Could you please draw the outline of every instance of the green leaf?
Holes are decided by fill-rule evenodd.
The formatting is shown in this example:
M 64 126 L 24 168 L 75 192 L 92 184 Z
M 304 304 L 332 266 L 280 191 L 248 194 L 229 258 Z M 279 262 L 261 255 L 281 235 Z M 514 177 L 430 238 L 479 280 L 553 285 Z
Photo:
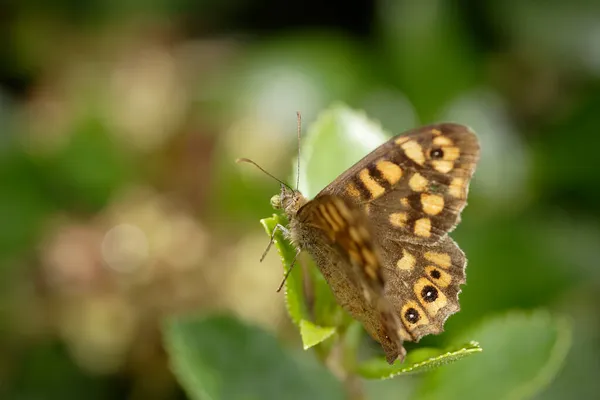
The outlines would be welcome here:
M 285 299 L 287 310 L 293 322 L 299 326 L 303 319 L 308 319 L 308 313 L 305 306 L 305 301 L 302 283 L 302 272 L 301 268 L 295 268 L 288 277 L 285 284 Z M 278 230 L 275 234 L 274 239 L 274 244 L 277 249 L 282 261 L 284 268 L 284 275 L 288 271 L 296 255 L 296 251 L 292 244 L 284 238 L 282 230 Z M 275 228 L 278 224 L 285 225 L 285 220 L 280 216 L 275 214 L 269 218 L 261 219 L 260 221 L 270 238 Z
M 468 337 L 477 337 L 485 350 L 480 356 L 470 358 L 437 370 L 426 376 L 422 384 L 420 399 L 464 399 L 467 392 L 469 398 L 486 399 L 525 399 L 530 398 L 546 386 L 554 377 L 562 365 L 571 343 L 571 325 L 565 318 L 554 316 L 543 310 L 531 312 L 513 312 L 487 320 L 464 334 Z
M 311 311 L 314 317 L 314 321 L 321 325 L 330 326 L 338 326 L 343 324 L 342 318 L 347 314 L 337 303 L 327 282 L 319 270 L 315 263 L 311 260 L 308 266 L 307 279 L 310 279 L 312 296 Z
M 336 332 L 336 327 L 324 327 L 318 326 L 306 320 L 300 320 L 300 329 L 303 345 L 305 350 L 306 350 L 320 343 L 328 338 Z
M 276 338 L 256 327 L 247 325 L 236 319 L 224 316 L 215 316 L 203 318 L 181 317 L 168 320 L 164 326 L 165 342 L 172 368 L 178 380 L 191 399 L 204 400 L 269 399 L 299 399 L 316 398 L 339 399 L 343 398 L 340 383 L 323 367 L 305 353 L 297 356 L 281 347 Z
M 335 327 L 324 327 L 314 324 L 309 321 L 310 315 L 306 308 L 306 300 L 304 296 L 302 277 L 302 269 L 296 266 L 292 272 L 288 277 L 285 284 L 285 302 L 288 313 L 293 322 L 299 327 L 304 349 L 307 349 L 314 346 L 330 337 L 336 331 Z M 274 244 L 278 251 L 284 266 L 284 275 L 288 271 L 295 257 L 296 251 L 292 244 L 285 240 L 282 232 L 279 230 L 275 233 L 274 240 Z M 270 238 L 277 224 L 285 225 L 286 221 L 281 216 L 273 215 L 273 217 L 262 219 L 261 222 Z
M 359 365 L 357 372 L 363 377 L 369 379 L 388 379 L 396 376 L 424 372 L 440 366 L 454 362 L 475 353 L 480 353 L 482 349 L 477 342 L 473 342 L 460 346 L 445 350 L 433 348 L 421 348 L 410 351 L 402 364 L 389 365 L 384 358 L 378 358 L 367 361 Z
M 336 104 L 321 113 L 317 119 L 309 128 L 301 147 L 300 178 L 299 190 L 308 198 L 314 197 L 318 192 L 330 183 L 339 175 L 366 155 L 387 140 L 391 135 L 383 130 L 376 122 L 369 120 L 364 113 L 350 108 L 342 104 Z

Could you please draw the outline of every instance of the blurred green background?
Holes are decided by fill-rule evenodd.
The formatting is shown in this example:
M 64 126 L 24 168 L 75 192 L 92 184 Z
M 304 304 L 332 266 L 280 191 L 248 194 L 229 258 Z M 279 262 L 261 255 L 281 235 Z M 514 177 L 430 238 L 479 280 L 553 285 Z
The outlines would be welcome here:
M 268 199 L 279 190 L 276 183 L 251 167 L 233 163 L 237 157 L 249 157 L 282 178 L 291 175 L 296 147 L 296 110 L 302 111 L 305 127 L 333 102 L 341 101 L 361 111 L 393 134 L 423 124 L 447 119 L 471 126 L 480 136 L 483 152 L 460 227 L 452 234 L 469 257 L 466 285 L 461 296 L 461 312 L 447 320 L 445 335 L 423 339 L 424 345 L 444 343 L 491 317 L 512 310 L 541 308 L 567 317 L 572 325 L 572 345 L 555 378 L 535 394 L 513 394 L 512 398 L 597 398 L 600 391 L 600 83 L 600 1 L 453 0 L 305 1 L 301 3 L 203 0 L 106 1 L 24 0 L 0 2 L 0 399 L 185 399 L 189 397 L 171 372 L 160 329 L 161 318 L 190 311 L 207 315 L 225 312 L 276 337 L 283 349 L 302 352 L 298 336 L 285 312 L 282 295 L 275 292 L 281 278 L 281 264 L 275 253 L 258 263 L 268 239 L 258 221 L 272 213 Z M 420 398 L 425 392 L 415 389 L 424 379 L 432 387 L 439 381 L 424 375 L 364 384 L 367 398 Z M 242 366 L 253 360 L 238 360 L 242 372 L 231 372 L 227 385 L 246 387 Z M 528 358 L 526 345 L 522 352 L 502 361 L 509 370 Z M 262 377 L 265 382 L 286 381 L 267 367 Z M 315 377 L 311 399 L 326 397 Z M 220 335 L 206 333 L 204 345 Z M 310 351 L 298 362 L 313 362 Z M 237 343 L 235 328 L 230 329 L 231 340 Z M 295 392 L 291 384 L 280 389 Z

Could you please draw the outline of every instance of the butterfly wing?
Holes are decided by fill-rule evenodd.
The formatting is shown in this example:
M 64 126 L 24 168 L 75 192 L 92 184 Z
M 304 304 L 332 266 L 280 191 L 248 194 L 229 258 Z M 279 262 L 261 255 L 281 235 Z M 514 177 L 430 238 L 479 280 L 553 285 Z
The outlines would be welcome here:
M 458 297 L 461 285 L 465 283 L 466 258 L 453 239 L 446 235 L 436 243 L 429 246 L 422 246 L 411 243 L 392 240 L 387 240 L 382 243 L 380 252 L 384 269 L 383 275 L 386 281 L 385 296 L 399 314 L 403 327 L 410 337 L 410 341 L 417 341 L 424 335 L 442 333 L 444 323 L 449 316 L 459 311 L 460 307 Z M 389 262 L 393 259 L 397 258 L 400 253 L 400 259 L 395 263 Z
M 455 227 L 465 206 L 469 184 L 479 157 L 479 145 L 475 134 L 463 125 L 446 123 L 426 126 L 392 138 L 353 166 L 317 195 L 315 201 L 324 196 L 339 196 L 364 212 L 380 260 L 385 288 L 385 297 L 399 315 L 403 331 L 400 335 L 406 340 L 418 341 L 423 335 L 441 332 L 446 318 L 459 310 L 458 295 L 465 278 L 466 259 L 463 252 L 447 234 Z
M 306 230 L 314 242 L 318 236 L 313 233 L 319 232 L 324 240 L 319 240 L 318 245 L 312 247 L 309 240 L 302 240 L 305 244 L 331 288 L 336 300 L 357 319 L 361 321 L 372 337 L 380 342 L 385 352 L 388 362 L 392 363 L 398 358 L 403 359 L 405 352 L 402 343 L 407 336 L 397 313 L 385 295 L 385 277 L 378 248 L 374 245 L 371 231 L 365 214 L 355 205 L 339 197 L 324 195 L 306 204 L 298 211 L 295 227 Z
M 369 215 L 369 222 L 376 227 L 377 240 L 383 238 L 427 245 L 435 243 L 453 229 L 460 220 L 460 213 L 466 205 L 469 183 L 474 172 L 480 151 L 478 141 L 474 133 L 466 126 L 450 123 L 441 123 L 418 128 L 392 138 L 369 154 L 340 176 L 316 196 L 332 195 L 339 196 L 361 207 Z

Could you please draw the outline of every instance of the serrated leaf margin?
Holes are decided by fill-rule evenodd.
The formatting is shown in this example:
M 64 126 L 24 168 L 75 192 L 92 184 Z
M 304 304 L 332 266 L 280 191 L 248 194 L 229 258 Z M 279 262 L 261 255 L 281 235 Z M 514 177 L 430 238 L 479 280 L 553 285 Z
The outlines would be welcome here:
M 407 375 L 421 373 L 438 367 L 447 364 L 457 361 L 472 354 L 479 353 L 483 351 L 478 342 L 474 341 L 470 341 L 467 346 L 464 346 L 458 350 L 448 351 L 444 353 L 410 365 L 399 369 L 395 371 L 393 366 L 390 366 L 390 372 L 376 377 L 372 374 L 366 373 L 366 368 L 361 368 L 361 365 L 358 366 L 357 371 L 364 379 L 381 380 L 390 379 L 400 375 Z

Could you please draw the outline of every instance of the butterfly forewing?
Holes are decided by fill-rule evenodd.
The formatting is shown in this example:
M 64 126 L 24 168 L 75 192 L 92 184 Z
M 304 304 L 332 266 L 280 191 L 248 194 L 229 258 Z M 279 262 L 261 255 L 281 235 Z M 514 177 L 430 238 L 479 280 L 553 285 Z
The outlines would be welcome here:
M 410 242 L 426 244 L 435 242 L 454 228 L 459 221 L 461 211 L 465 207 L 469 184 L 479 157 L 479 145 L 476 137 L 470 129 L 462 125 L 445 123 L 423 127 L 392 138 L 364 158 L 339 177 L 318 195 L 335 194 L 361 206 L 369 218 L 369 222 L 376 227 L 376 235 Z
M 388 361 L 392 362 L 399 357 L 404 357 L 404 350 L 402 346 L 402 332 L 405 332 L 397 313 L 385 296 L 385 280 L 383 268 L 381 262 L 382 256 L 374 243 L 369 225 L 365 214 L 355 205 L 339 197 L 324 195 L 313 201 L 309 202 L 298 211 L 298 220 L 309 226 L 319 229 L 328 239 L 328 243 L 322 243 L 322 248 L 330 244 L 337 249 L 337 254 L 350 267 L 345 272 L 351 285 L 340 281 L 327 272 L 327 268 L 322 261 L 320 266 L 335 295 L 340 287 L 345 284 L 345 291 L 351 290 L 362 291 L 362 296 L 364 300 L 361 311 L 354 316 L 363 322 L 370 332 L 383 345 Z

